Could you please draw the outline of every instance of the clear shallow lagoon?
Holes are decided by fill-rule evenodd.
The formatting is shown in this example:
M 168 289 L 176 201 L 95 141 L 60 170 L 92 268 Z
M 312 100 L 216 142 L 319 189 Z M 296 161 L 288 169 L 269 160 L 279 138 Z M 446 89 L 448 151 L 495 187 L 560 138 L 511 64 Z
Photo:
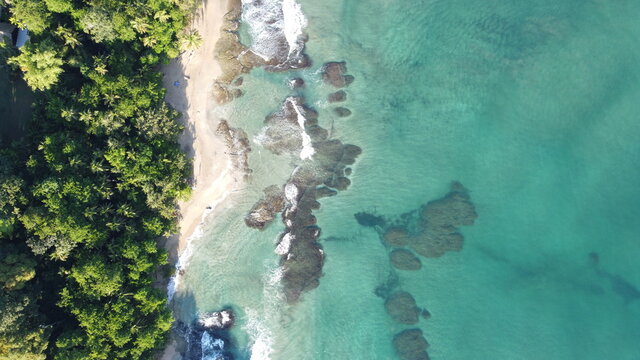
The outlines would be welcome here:
M 406 327 L 392 322 L 374 291 L 394 271 L 399 277 L 399 289 L 410 292 L 433 316 L 418 323 L 428 340 L 431 359 L 639 359 L 640 309 L 640 165 L 640 25 L 638 1 L 456 1 L 300 0 L 310 34 L 306 50 L 314 62 L 312 68 L 296 73 L 308 83 L 302 94 L 319 113 L 320 125 L 331 130 L 333 137 L 362 147 L 348 190 L 321 200 L 322 208 L 314 212 L 321 228 L 326 261 L 320 287 L 304 295 L 300 304 L 286 306 L 278 289 L 275 241 L 284 227 L 278 219 L 263 233 L 246 227 L 242 219 L 266 186 L 285 183 L 297 160 L 273 155 L 255 142 L 249 162 L 255 173 L 246 188 L 233 194 L 224 215 L 210 221 L 202 238 L 193 243 L 195 251 L 186 272 L 183 292 L 177 295 L 179 312 L 185 318 L 233 304 L 240 319 L 234 332 L 239 348 L 254 359 L 396 359 L 390 339 Z M 364 211 L 393 219 L 447 193 L 451 180 L 458 180 L 468 189 L 479 216 L 474 226 L 461 228 L 466 240 L 463 250 L 435 259 L 422 258 L 423 268 L 417 272 L 393 270 L 377 232 L 356 222 L 354 213 Z M 220 111 L 252 138 L 260 133 L 265 115 L 277 110 L 290 91 L 285 83 L 294 73 L 271 74 L 258 69 L 244 79 L 246 95 Z M 318 70 L 324 61 L 345 60 L 356 81 L 346 89 L 351 117 L 338 119 L 325 99 L 334 89 L 322 83 Z M 591 251 L 600 255 L 597 267 L 588 258 Z

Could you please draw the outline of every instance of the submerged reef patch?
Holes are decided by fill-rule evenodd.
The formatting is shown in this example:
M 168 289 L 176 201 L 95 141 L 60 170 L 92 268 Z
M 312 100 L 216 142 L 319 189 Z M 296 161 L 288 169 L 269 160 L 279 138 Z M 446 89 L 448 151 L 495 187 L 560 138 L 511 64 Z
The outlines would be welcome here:
M 474 205 L 471 202 L 467 190 L 458 182 L 453 182 L 449 193 L 442 198 L 427 203 L 421 210 L 419 224 L 420 232 L 411 237 L 410 242 L 411 248 L 419 254 L 426 257 L 439 257 L 448 251 L 458 251 L 462 249 L 464 237 L 458 232 L 457 228 L 463 225 L 467 226 L 472 225 L 477 217 Z
M 428 360 L 429 356 L 426 351 L 429 345 L 422 333 L 422 330 L 418 329 L 407 329 L 395 335 L 393 341 L 393 345 L 400 358 L 404 360 Z
M 407 270 L 411 271 L 420 270 L 422 266 L 420 259 L 416 256 L 410 251 L 405 249 L 394 249 L 389 255 L 391 263 L 396 269 L 403 270 Z
M 385 309 L 394 321 L 403 324 L 414 324 L 418 323 L 419 315 L 423 311 L 416 306 L 416 302 L 412 295 L 404 291 L 399 291 L 392 294 L 385 302 Z

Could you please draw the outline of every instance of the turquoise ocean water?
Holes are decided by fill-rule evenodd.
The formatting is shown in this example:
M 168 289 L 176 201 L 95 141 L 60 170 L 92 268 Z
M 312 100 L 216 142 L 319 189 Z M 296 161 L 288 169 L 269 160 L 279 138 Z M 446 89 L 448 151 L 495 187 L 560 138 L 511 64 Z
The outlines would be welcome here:
M 430 345 L 431 359 L 640 359 L 640 82 L 640 1 L 536 1 L 299 0 L 308 22 L 306 51 L 314 62 L 311 68 L 292 73 L 269 73 L 257 69 L 244 79 L 245 95 L 219 112 L 254 138 L 260 133 L 265 115 L 277 110 L 291 91 L 285 84 L 293 76 L 302 76 L 308 84 L 301 93 L 318 112 L 320 125 L 331 130 L 331 136 L 364 149 L 353 168 L 352 186 L 334 197 L 322 199 L 317 215 L 326 261 L 319 287 L 308 293 L 294 306 L 285 305 L 279 287 L 275 243 L 284 226 L 278 219 L 263 232 L 247 228 L 242 219 L 268 185 L 285 183 L 297 160 L 274 155 L 254 142 L 249 164 L 255 171 L 247 186 L 231 195 L 223 214 L 209 221 L 201 238 L 197 239 L 175 306 L 182 319 L 231 304 L 239 315 L 233 334 L 242 359 L 397 359 L 392 346 L 393 335 L 409 326 L 394 323 L 384 310 L 384 301 L 373 292 L 395 272 L 399 289 L 410 292 L 433 316 L 418 323 Z M 358 224 L 353 214 L 362 211 L 393 219 L 447 193 L 451 181 L 459 181 L 468 189 L 479 216 L 473 226 L 463 227 L 464 248 L 435 259 L 422 258 L 421 271 L 393 270 L 377 231 Z M 325 96 L 335 90 L 322 82 L 318 70 L 325 61 L 344 60 L 355 80 L 347 89 L 346 106 L 354 112 L 349 118 L 337 118 Z M 590 262 L 589 253 L 598 253 L 599 263 Z

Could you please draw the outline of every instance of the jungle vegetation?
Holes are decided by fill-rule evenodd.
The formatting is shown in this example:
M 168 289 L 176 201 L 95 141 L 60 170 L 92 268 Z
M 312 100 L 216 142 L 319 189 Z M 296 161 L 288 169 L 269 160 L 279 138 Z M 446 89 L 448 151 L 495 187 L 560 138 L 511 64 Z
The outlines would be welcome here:
M 176 120 L 179 114 L 166 105 L 158 65 L 179 54 L 183 45 L 197 43 L 197 35 L 185 27 L 197 4 L 192 0 L 6 0 L 3 20 L 30 30 L 31 40 L 20 51 L 0 46 L 0 63 L 22 73 L 26 82 L 36 93 L 33 118 L 26 137 L 0 150 L 0 359 L 24 360 L 47 359 L 150 359 L 166 340 L 172 320 L 163 292 L 154 287 L 154 279 L 167 264 L 167 253 L 157 248 L 157 238 L 176 232 L 176 200 L 189 196 L 191 164 L 179 148 L 177 138 L 182 129 Z

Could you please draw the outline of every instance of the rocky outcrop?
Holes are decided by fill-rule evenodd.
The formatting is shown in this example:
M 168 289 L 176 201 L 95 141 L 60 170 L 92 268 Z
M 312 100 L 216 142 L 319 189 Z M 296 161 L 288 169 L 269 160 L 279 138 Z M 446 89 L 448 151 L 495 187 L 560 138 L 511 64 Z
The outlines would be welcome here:
M 245 179 L 251 174 L 251 170 L 248 164 L 248 155 L 251 150 L 250 142 L 248 136 L 242 129 L 230 127 L 226 120 L 222 119 L 218 125 L 216 131 L 218 135 L 222 136 L 225 140 L 232 164 L 234 168 L 241 171 L 244 175 Z
M 385 302 L 385 309 L 394 321 L 403 324 L 417 324 L 421 310 L 416 305 L 415 299 L 408 292 L 400 291 L 392 294 Z
M 289 87 L 293 89 L 300 89 L 304 87 L 305 85 L 305 83 L 303 79 L 301 78 L 294 78 L 289 81 Z
M 348 86 L 353 82 L 354 78 L 350 75 L 346 75 L 347 69 L 346 62 L 342 61 L 343 62 L 328 62 L 324 64 L 321 70 L 324 82 L 338 88 L 342 88 Z
M 275 252 L 281 256 L 281 264 L 283 271 L 282 281 L 287 302 L 292 303 L 298 300 L 301 294 L 318 286 L 324 262 L 324 253 L 318 241 L 320 234 L 313 211 L 319 209 L 320 205 L 317 199 L 328 196 L 333 196 L 339 191 L 345 190 L 352 182 L 344 175 L 346 167 L 354 163 L 362 150 L 355 145 L 345 144 L 335 139 L 328 140 L 326 130 L 318 126 L 318 113 L 306 105 L 302 97 L 287 97 L 280 110 L 269 115 L 265 120 L 265 127 L 259 138 L 261 144 L 275 154 L 286 155 L 297 155 L 304 160 L 296 168 L 285 185 L 282 195 L 270 199 L 284 199 L 282 214 L 285 230 L 280 237 Z M 255 205 L 245 220 L 249 226 L 263 229 L 274 217 L 277 206 L 267 205 L 272 203 L 265 198 Z M 307 151 L 313 151 L 307 159 L 302 156 Z
M 395 335 L 393 341 L 393 345 L 399 357 L 404 360 L 428 360 L 429 356 L 426 350 L 429 345 L 422 334 L 422 330 L 418 329 L 407 329 Z
M 389 254 L 391 263 L 396 269 L 413 271 L 420 270 L 422 266 L 420 259 L 408 250 L 404 249 L 395 249 Z
M 284 194 L 282 190 L 276 186 L 273 185 L 264 189 L 265 196 L 260 201 L 256 203 L 245 217 L 245 224 L 250 227 L 262 230 L 273 221 L 277 213 L 283 210 L 284 206 Z
M 178 321 L 174 327 L 174 334 L 178 336 L 179 341 L 178 346 L 182 359 L 187 360 L 200 360 L 204 359 L 227 360 L 234 360 L 233 351 L 234 343 L 229 331 L 234 324 L 235 318 L 232 309 L 224 309 L 220 311 L 202 315 L 192 324 L 188 324 Z
M 233 310 L 229 308 L 215 312 L 211 313 L 202 314 L 198 317 L 197 324 L 204 329 L 229 329 L 234 325 L 235 321 L 235 316 Z

